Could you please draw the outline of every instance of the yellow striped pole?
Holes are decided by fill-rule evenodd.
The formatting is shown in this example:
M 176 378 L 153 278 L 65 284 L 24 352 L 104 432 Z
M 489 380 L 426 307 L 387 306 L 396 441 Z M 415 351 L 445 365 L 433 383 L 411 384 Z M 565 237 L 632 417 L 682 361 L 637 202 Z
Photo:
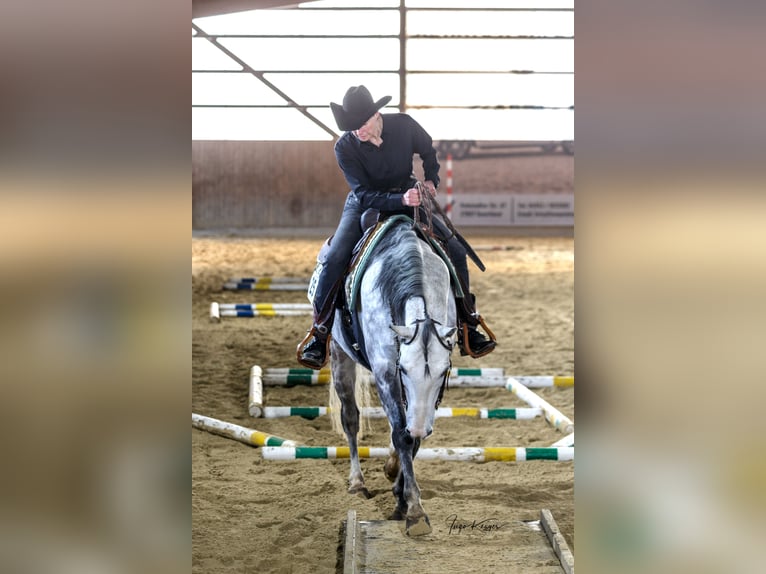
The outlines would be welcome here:
M 296 446 L 296 442 L 266 433 L 198 414 L 192 413 L 192 427 L 203 430 L 253 446 Z
M 267 386 L 285 386 L 290 387 L 300 385 L 305 386 L 324 385 L 332 382 L 331 374 L 327 371 L 313 371 L 306 369 L 312 372 L 306 373 L 279 375 L 275 375 L 267 373 L 263 378 L 263 384 Z
M 506 419 L 527 420 L 542 416 L 544 412 L 539 408 L 498 408 L 494 409 L 480 408 L 458 408 L 440 407 L 435 412 L 435 418 L 471 417 L 485 419 Z M 322 406 L 277 406 L 275 407 L 263 407 L 263 418 L 279 418 L 293 416 L 299 416 L 310 419 L 330 414 L 331 408 Z M 380 407 L 364 407 L 359 411 L 363 417 L 374 418 L 386 418 L 386 412 Z
M 230 279 L 222 285 L 224 290 L 263 290 L 306 291 L 308 288 L 308 279 L 304 278 L 283 278 L 265 277 L 257 278 L 239 277 Z
M 535 460 L 568 461 L 574 460 L 574 447 L 440 447 L 438 448 L 420 448 L 416 456 L 417 460 L 430 460 L 468 462 L 489 462 L 493 461 L 508 462 L 519 462 Z M 346 447 L 315 447 L 303 446 L 291 447 L 263 447 L 262 454 L 264 460 L 291 461 L 301 459 L 350 459 L 350 449 Z M 391 452 L 388 447 L 359 447 L 359 458 L 387 458 Z

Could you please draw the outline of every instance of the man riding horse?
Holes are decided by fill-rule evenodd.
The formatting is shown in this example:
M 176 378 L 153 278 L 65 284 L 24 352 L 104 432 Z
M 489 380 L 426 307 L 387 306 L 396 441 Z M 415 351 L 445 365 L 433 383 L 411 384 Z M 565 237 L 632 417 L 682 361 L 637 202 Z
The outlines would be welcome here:
M 334 316 L 335 302 L 354 247 L 363 234 L 359 219 L 367 209 L 375 209 L 385 215 L 402 213 L 412 216 L 422 203 L 416 180 L 413 175 L 413 156 L 416 152 L 422 160 L 426 180 L 424 186 L 433 197 L 439 182 L 439 165 L 431 136 L 410 116 L 403 113 L 382 114 L 378 111 L 392 99 L 390 95 L 375 101 L 364 85 L 348 88 L 341 106 L 333 102 L 330 106 L 339 129 L 345 132 L 334 145 L 336 159 L 350 188 L 338 226 L 319 262 L 322 266 L 313 295 L 314 320 L 312 328 L 297 349 L 298 361 L 305 366 L 318 370 L 327 363 L 328 342 Z M 463 337 L 463 328 L 459 329 L 461 354 L 478 358 L 491 352 L 496 346 L 495 340 L 484 336 L 476 327 L 483 322 L 475 309 L 475 296 L 470 293 L 466 245 L 460 236 L 453 233 L 444 221 L 434 218 L 433 225 L 436 236 L 446 243 L 446 249 L 459 278 L 464 296 L 456 301 L 460 322 L 467 328 Z

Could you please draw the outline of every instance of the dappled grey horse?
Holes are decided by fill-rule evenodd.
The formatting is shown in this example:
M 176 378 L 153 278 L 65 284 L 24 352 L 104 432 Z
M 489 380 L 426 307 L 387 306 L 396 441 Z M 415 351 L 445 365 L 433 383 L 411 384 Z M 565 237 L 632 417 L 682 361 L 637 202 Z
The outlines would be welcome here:
M 394 452 L 386 465 L 386 473 L 394 483 L 393 490 L 397 504 L 393 519 L 404 519 L 407 535 L 423 535 L 431 532 L 430 522 L 421 504 L 419 488 L 414 475 L 413 461 L 422 440 L 432 434 L 436 408 L 444 391 L 451 367 L 451 352 L 456 341 L 457 321 L 454 296 L 450 286 L 451 275 L 446 264 L 416 232 L 410 220 L 397 221 L 375 247 L 369 257 L 360 283 L 356 317 L 362 336 L 359 341 L 350 340 L 342 325 L 341 311 L 337 310 L 330 351 L 334 387 L 341 402 L 342 425 L 350 448 L 349 492 L 368 495 L 359 462 L 357 442 L 359 415 L 354 392 L 356 372 L 354 357 L 358 356 L 353 346 L 356 342 L 367 359 L 377 387 L 378 396 L 389 421 Z

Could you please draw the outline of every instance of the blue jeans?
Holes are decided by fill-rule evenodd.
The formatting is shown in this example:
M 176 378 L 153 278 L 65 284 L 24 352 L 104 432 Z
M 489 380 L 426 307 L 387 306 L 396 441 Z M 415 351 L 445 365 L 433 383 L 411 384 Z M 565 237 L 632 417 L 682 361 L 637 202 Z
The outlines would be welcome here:
M 314 300 L 315 319 L 321 316 L 321 312 L 328 313 L 327 307 L 330 303 L 330 299 L 334 299 L 336 285 L 342 278 L 348 266 L 353 249 L 363 234 L 360 222 L 361 215 L 365 210 L 353 194 L 349 192 L 344 206 L 338 226 L 320 262 L 323 264 L 323 270 L 317 285 Z M 466 250 L 456 237 L 452 236 L 446 243 L 448 253 L 452 261 L 466 295 L 470 292 Z M 440 219 L 434 218 L 433 225 L 436 235 L 442 237 L 450 237 L 450 232 L 446 225 Z M 388 213 L 402 213 L 412 216 L 414 212 L 412 208 L 403 207 L 402 211 Z

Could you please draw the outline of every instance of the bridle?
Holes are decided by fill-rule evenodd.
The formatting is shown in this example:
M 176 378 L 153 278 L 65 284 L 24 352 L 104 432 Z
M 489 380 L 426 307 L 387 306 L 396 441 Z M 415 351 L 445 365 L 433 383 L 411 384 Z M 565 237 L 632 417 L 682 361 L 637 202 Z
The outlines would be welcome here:
M 415 185 L 421 199 L 419 207 L 414 207 L 413 211 L 414 227 L 436 239 L 433 229 L 433 215 L 434 211 L 446 219 L 439 205 L 422 182 L 418 180 Z M 406 411 L 407 403 L 406 393 L 402 377 L 402 370 L 400 362 L 401 356 L 401 345 L 397 338 L 397 352 L 396 373 L 399 380 L 400 388 L 401 403 Z M 445 391 L 449 388 L 448 383 L 452 369 L 451 354 L 450 356 L 449 367 L 444 376 L 435 405 L 435 409 L 440 405 Z M 416 320 L 415 331 L 412 338 L 404 343 L 406 345 L 411 344 L 418 334 L 421 324 L 425 319 Z M 440 344 L 451 353 L 452 349 L 436 332 L 436 337 Z M 426 222 L 421 225 L 420 216 L 421 208 L 425 215 Z M 455 231 L 451 224 L 447 222 L 448 227 L 454 236 Z
M 398 338 L 396 340 L 397 348 L 396 375 L 399 381 L 401 402 L 405 412 L 408 404 L 406 392 L 402 377 L 401 356 L 401 344 Z M 450 354 L 449 365 L 443 378 L 435 405 L 435 409 L 439 407 L 445 391 L 449 388 L 448 383 L 450 375 L 452 371 L 452 363 Z M 425 322 L 425 319 L 419 319 L 415 321 L 415 331 L 410 339 L 404 342 L 405 346 L 411 344 L 417 337 L 420 329 L 421 323 Z M 449 345 L 436 333 L 436 338 L 440 345 L 451 353 L 452 347 Z

